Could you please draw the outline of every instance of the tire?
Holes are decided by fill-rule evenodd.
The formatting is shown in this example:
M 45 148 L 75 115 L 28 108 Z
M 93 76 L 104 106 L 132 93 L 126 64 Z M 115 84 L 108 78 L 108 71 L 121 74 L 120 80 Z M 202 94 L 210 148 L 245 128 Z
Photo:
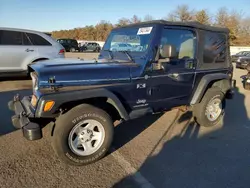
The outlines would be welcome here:
M 246 90 L 250 90 L 250 84 L 246 82 L 248 81 L 246 79 L 243 84 L 244 89 Z
M 246 69 L 249 73 L 250 71 L 250 63 L 248 63 L 246 67 Z
M 250 90 L 250 85 L 246 85 L 245 88 L 246 90 Z
M 193 115 L 196 122 L 200 125 L 206 127 L 211 127 L 217 125 L 221 120 L 224 116 L 225 111 L 225 107 L 226 103 L 224 95 L 220 88 L 216 87 L 211 87 L 213 88 L 208 89 L 201 101 L 201 102 L 195 105 L 193 111 Z M 210 114 L 208 108 L 209 104 L 213 103 L 215 101 L 219 103 L 220 100 L 220 110 L 216 111 L 218 112 L 216 116 L 208 115 Z
M 87 104 L 83 104 L 75 107 L 66 113 L 60 116 L 56 121 L 52 139 L 52 146 L 55 152 L 60 159 L 67 164 L 77 166 L 81 166 L 96 162 L 100 159 L 105 156 L 111 145 L 113 138 L 114 127 L 110 116 L 104 111 L 100 109 Z M 100 142 L 93 140 L 95 139 L 95 135 L 90 139 L 91 134 L 96 134 L 96 127 L 101 134 L 103 132 L 104 137 L 99 137 Z M 86 127 L 93 124 L 89 123 L 94 121 L 96 123 L 93 126 L 92 133 L 88 133 L 87 129 Z M 89 145 L 88 147 L 93 149 L 95 145 L 99 147 L 95 147 L 96 151 L 92 151 L 92 154 L 90 149 L 86 149 L 80 144 L 84 143 L 86 147 L 91 143 L 91 148 Z M 81 123 L 85 122 L 87 125 L 77 129 Z M 80 130 L 77 136 L 73 131 Z M 80 141 L 75 142 L 78 144 L 73 144 L 78 137 Z M 79 149 L 74 145 L 79 145 Z M 76 139 L 72 139 L 75 135 Z M 84 135 L 86 137 L 79 138 Z M 91 141 L 88 141 L 89 138 Z
M 70 52 L 75 52 L 76 51 L 75 48 L 71 47 L 73 48 L 70 48 Z

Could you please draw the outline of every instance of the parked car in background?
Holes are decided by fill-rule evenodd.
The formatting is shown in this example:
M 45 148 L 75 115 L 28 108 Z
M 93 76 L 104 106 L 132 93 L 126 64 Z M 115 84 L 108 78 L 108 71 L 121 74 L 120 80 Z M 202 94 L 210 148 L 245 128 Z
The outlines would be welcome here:
M 1 72 L 0 76 L 14 76 L 23 75 L 23 74 L 27 75 L 28 71 L 28 65 L 38 61 L 57 58 L 64 58 L 65 48 L 48 35 L 42 32 L 35 31 L 22 29 L 12 28 L 6 28 L 0 27 L 0 72 Z
M 81 50 L 79 48 L 79 46 L 77 40 L 73 39 L 61 38 L 62 39 L 57 39 L 57 43 L 58 42 L 65 48 L 66 52 L 73 52 Z
M 236 61 L 236 68 L 241 68 L 245 69 L 250 62 L 250 53 L 246 54 L 248 55 L 238 57 L 238 59 Z
M 80 50 L 81 52 L 88 51 L 100 52 L 101 48 L 101 47 L 98 43 L 94 42 L 88 42 L 90 43 L 85 43 L 81 48 L 80 46 Z
M 127 43 L 116 43 L 112 45 L 111 48 L 112 51 L 129 51 L 133 48 L 132 45 L 131 45 Z
M 250 51 L 241 51 L 237 53 L 236 54 L 231 56 L 232 63 L 233 62 L 235 62 L 239 59 L 237 58 L 243 57 L 249 54 L 250 54 Z

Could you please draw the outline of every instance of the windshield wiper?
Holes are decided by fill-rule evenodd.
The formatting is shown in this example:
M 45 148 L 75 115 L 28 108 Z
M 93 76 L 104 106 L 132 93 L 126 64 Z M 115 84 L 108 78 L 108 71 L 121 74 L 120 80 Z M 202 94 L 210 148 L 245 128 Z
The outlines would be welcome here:
M 125 53 L 130 61 L 134 62 L 133 58 L 132 57 L 129 53 L 128 51 L 117 51 L 120 52 Z
M 103 50 L 106 51 L 110 54 L 109 55 L 111 60 L 113 59 L 113 54 L 111 50 Z

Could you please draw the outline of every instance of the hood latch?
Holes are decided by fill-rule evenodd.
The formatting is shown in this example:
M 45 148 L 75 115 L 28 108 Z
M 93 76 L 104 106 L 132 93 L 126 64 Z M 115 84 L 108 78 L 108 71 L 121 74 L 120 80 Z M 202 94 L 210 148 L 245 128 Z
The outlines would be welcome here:
M 50 77 L 48 80 L 48 83 L 52 84 L 56 83 L 55 75 L 54 77 Z
M 54 77 L 50 77 L 48 80 L 48 83 L 51 84 L 50 87 L 52 90 L 57 91 L 58 91 L 59 88 L 60 87 L 55 84 L 56 82 L 55 75 Z

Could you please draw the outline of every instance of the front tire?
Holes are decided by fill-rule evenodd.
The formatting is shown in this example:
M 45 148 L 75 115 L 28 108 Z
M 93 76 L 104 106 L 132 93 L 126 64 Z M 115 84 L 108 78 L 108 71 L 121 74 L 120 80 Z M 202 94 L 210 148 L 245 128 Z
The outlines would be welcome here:
M 70 165 L 80 166 L 85 165 L 96 162 L 100 159 L 105 156 L 111 145 L 113 139 L 113 135 L 114 129 L 113 123 L 109 115 L 104 111 L 100 109 L 93 106 L 87 104 L 83 104 L 75 107 L 66 113 L 62 115 L 57 119 L 54 131 L 53 133 L 52 144 L 54 150 L 60 159 L 64 162 Z
M 207 127 L 211 127 L 216 125 L 220 122 L 224 115 L 225 107 L 225 98 L 223 92 L 219 89 L 221 88 L 213 87 L 211 88 L 209 88 L 203 97 L 200 103 L 196 104 L 194 107 L 193 111 L 193 115 L 197 123 L 202 126 Z

